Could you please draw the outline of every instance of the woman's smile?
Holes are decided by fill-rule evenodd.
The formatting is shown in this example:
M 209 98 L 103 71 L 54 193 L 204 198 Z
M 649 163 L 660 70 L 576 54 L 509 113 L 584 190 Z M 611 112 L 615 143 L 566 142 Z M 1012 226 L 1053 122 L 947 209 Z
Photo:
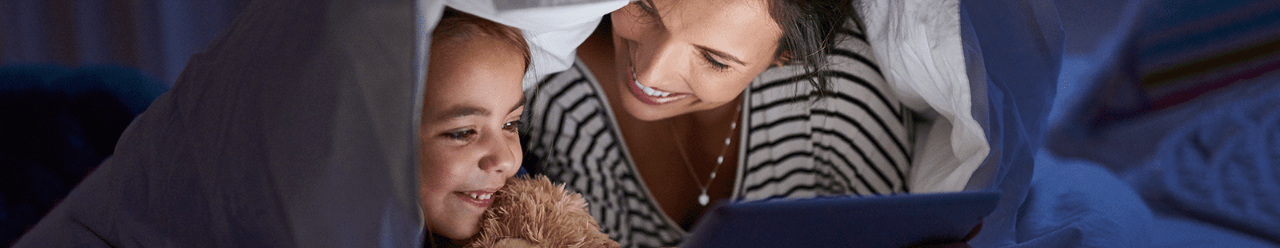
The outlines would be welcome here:
M 691 95 L 687 93 L 677 93 L 669 92 L 653 87 L 644 86 L 637 78 L 634 67 L 630 67 L 628 77 L 630 91 L 637 99 L 646 104 L 651 105 L 661 105 L 686 98 Z
M 756 76 L 780 60 L 777 53 L 781 29 L 768 12 L 768 1 L 688 1 L 654 0 L 634 3 L 611 14 L 611 32 L 613 36 L 613 78 L 621 82 L 609 82 L 612 88 L 605 92 L 618 101 L 621 111 L 643 121 L 654 121 L 718 108 L 734 102 Z M 696 15 L 686 15 L 677 13 L 700 13 Z

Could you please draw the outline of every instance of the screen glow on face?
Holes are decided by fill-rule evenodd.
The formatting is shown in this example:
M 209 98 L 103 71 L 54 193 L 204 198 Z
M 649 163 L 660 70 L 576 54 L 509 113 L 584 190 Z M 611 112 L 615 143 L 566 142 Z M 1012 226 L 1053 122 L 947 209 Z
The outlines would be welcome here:
M 493 39 L 472 38 L 465 42 L 440 42 L 433 44 L 425 92 L 419 143 L 421 161 L 419 166 L 420 202 L 427 227 L 432 232 L 454 240 L 465 239 L 477 234 L 479 219 L 492 202 L 492 194 L 502 187 L 507 179 L 516 173 L 522 159 L 518 130 L 524 101 L 521 85 L 525 69 L 522 52 Z
M 633 3 L 611 14 L 613 27 L 617 86 L 611 96 L 620 97 L 623 109 L 640 120 L 659 120 L 683 114 L 715 108 L 731 102 L 743 91 L 754 77 L 778 62 L 775 55 L 782 32 L 768 13 L 767 0 L 694 1 L 654 0 Z

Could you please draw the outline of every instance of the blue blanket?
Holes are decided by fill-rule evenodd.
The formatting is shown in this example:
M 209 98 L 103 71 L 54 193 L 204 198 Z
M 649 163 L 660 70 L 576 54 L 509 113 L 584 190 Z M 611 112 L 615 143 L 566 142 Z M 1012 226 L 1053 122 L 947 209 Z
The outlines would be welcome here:
M 1109 228 L 1111 233 L 1129 233 L 1135 229 L 1149 233 L 1150 241 L 1140 243 L 1158 247 L 1274 247 L 1280 244 L 1280 167 L 1274 166 L 1280 160 L 1280 86 L 1280 45 L 1280 1 L 1212 1 L 1179 0 L 1155 2 L 1133 1 L 1120 16 L 1114 31 L 1106 35 L 1097 54 L 1082 56 L 1080 63 L 1068 63 L 1075 72 L 1065 74 L 1059 86 L 1066 93 L 1057 103 L 1061 118 L 1056 117 L 1046 145 L 1053 153 L 1038 158 L 1031 199 L 1039 198 L 1036 188 L 1073 187 L 1076 195 L 1094 195 L 1092 199 L 1072 200 L 1067 197 L 1024 206 L 1023 223 L 1060 221 L 1077 222 L 1128 212 Z M 1091 176 L 1055 171 L 1051 167 L 1087 167 L 1100 172 Z M 1112 185 L 1108 187 L 1074 185 L 1083 183 Z M 1131 202 L 1119 206 L 1101 201 Z M 1072 212 L 1082 206 L 1094 211 Z
M 1280 79 L 1280 72 L 1275 72 L 1273 76 L 1261 79 L 1271 82 L 1246 83 L 1203 100 L 1202 106 L 1194 107 L 1202 112 L 1185 117 L 1191 119 L 1175 129 L 1160 143 L 1151 159 L 1140 164 L 1115 168 L 1120 176 L 1142 194 L 1155 210 L 1173 215 L 1183 216 L 1266 238 L 1274 242 L 1280 242 L 1280 165 L 1280 128 L 1280 88 L 1274 82 Z
M 1109 133 L 1113 139 L 1124 139 L 1132 135 L 1146 135 L 1151 130 L 1146 125 L 1167 125 L 1167 119 L 1187 119 L 1154 144 L 1133 143 L 1154 146 L 1155 152 L 1143 162 L 1121 165 L 1100 163 L 1095 160 L 1063 158 L 1045 151 L 1038 154 L 1030 191 L 1019 215 L 1020 244 L 1039 247 L 1274 247 L 1280 244 L 1280 191 L 1280 167 L 1274 166 L 1280 157 L 1280 85 L 1268 83 L 1246 83 L 1191 102 L 1183 107 L 1145 117 L 1125 128 L 1128 132 Z M 1093 156 L 1126 156 L 1126 154 L 1094 149 Z M 1257 81 L 1280 80 L 1280 72 Z M 1081 146 L 1092 145 L 1088 143 L 1075 143 Z

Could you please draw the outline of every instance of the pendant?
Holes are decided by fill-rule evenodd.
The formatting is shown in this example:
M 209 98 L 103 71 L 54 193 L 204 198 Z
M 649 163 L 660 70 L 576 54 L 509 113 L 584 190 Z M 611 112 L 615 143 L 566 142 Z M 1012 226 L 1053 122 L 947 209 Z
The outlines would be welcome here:
M 698 199 L 699 204 L 703 205 L 701 206 L 705 206 L 707 205 L 709 201 L 709 197 L 704 190 L 699 196 Z

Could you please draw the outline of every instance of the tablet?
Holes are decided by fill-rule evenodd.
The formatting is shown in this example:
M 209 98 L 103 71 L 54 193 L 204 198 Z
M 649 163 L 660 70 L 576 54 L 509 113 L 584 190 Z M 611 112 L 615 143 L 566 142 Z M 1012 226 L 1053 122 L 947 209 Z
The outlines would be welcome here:
M 856 196 L 747 202 L 727 204 L 721 203 L 703 215 L 680 247 L 685 248 L 714 247 L 900 247 L 928 241 L 960 241 L 987 215 L 992 212 L 998 203 L 999 191 L 986 191 L 865 197 Z

